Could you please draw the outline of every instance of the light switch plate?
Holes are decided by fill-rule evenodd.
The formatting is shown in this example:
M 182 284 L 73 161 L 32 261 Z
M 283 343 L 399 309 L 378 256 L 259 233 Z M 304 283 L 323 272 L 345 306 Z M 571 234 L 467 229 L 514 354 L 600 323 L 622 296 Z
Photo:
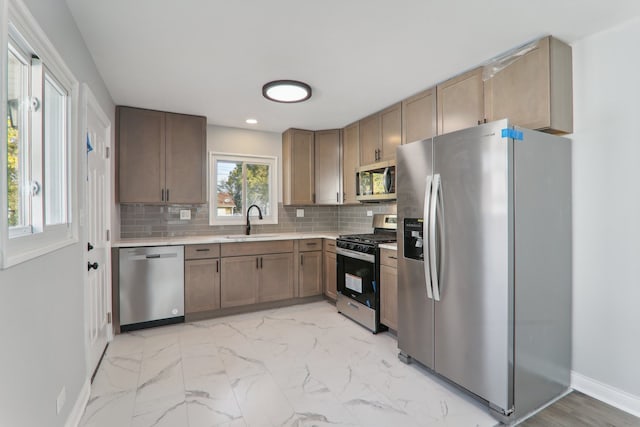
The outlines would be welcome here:
M 369 217 L 373 216 L 373 211 L 371 210 L 367 210 L 367 216 Z
M 296 209 L 296 217 L 304 217 L 304 209 Z
M 188 210 L 180 210 L 180 220 L 190 220 L 191 218 L 191 211 L 187 209 Z

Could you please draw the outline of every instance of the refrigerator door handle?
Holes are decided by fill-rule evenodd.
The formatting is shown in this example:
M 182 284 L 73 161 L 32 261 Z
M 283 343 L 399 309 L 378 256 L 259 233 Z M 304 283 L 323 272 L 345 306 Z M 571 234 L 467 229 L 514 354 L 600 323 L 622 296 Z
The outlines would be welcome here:
M 431 196 L 429 222 L 429 256 L 431 268 L 432 286 L 433 297 L 435 301 L 440 301 L 440 291 L 438 265 L 436 254 L 437 245 L 436 232 L 437 212 L 438 202 L 442 203 L 441 194 L 441 178 L 439 174 L 435 174 L 433 179 Z M 442 242 L 444 241 L 441 228 L 440 238 L 442 250 Z M 439 221 L 442 224 L 443 217 Z
M 425 277 L 425 284 L 428 298 L 433 299 L 431 272 L 429 258 L 429 248 L 428 241 L 430 240 L 428 227 L 426 228 L 428 223 L 430 208 L 429 210 L 432 190 L 432 186 L 433 176 L 429 174 L 426 178 L 426 185 L 424 198 L 423 217 L 423 238 L 425 242 L 423 249 L 423 261 Z

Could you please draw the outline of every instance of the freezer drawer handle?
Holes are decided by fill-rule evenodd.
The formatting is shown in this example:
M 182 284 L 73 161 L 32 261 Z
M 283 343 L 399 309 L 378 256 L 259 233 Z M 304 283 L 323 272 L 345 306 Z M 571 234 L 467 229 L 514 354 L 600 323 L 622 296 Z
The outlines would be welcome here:
M 347 305 L 353 308 L 358 309 L 359 309 L 359 307 L 351 302 L 347 302 Z

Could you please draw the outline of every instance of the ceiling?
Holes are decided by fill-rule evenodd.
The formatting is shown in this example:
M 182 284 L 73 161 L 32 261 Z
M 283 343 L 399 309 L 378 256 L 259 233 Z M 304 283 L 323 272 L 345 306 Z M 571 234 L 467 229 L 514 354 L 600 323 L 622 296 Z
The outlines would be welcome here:
M 235 0 L 66 0 L 115 104 L 208 116 L 208 124 L 280 132 L 290 127 L 315 130 L 341 127 L 448 78 L 472 68 L 505 51 L 541 36 L 551 34 L 569 43 L 640 15 L 640 2 L 636 0 L 587 1 L 583 0 L 470 0 L 464 1 L 442 0 Z M 303 80 L 313 88 L 313 97 L 304 104 L 281 104 L 268 101 L 261 94 L 262 84 L 275 79 Z M 247 118 L 257 118 L 258 125 L 245 124 Z

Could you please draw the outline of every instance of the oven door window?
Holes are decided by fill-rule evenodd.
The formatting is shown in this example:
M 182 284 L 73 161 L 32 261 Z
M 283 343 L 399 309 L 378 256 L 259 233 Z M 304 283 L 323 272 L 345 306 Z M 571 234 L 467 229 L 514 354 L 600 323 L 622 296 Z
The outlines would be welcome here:
M 342 255 L 338 255 L 338 289 L 342 294 L 355 300 L 371 308 L 376 308 L 376 291 L 377 285 L 375 275 L 374 264 L 369 262 Z

